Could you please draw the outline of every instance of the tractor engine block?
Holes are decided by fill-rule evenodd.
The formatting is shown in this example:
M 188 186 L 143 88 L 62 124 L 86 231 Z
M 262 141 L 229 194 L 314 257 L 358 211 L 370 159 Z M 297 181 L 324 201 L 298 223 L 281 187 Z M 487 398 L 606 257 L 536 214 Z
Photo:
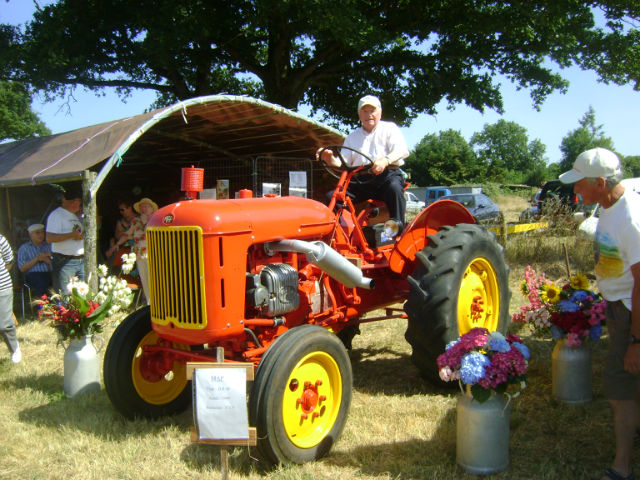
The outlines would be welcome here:
M 259 274 L 247 274 L 246 302 L 248 306 L 258 309 L 263 316 L 272 317 L 284 314 L 295 310 L 299 307 L 300 301 L 298 289 L 298 271 L 287 264 L 270 264 L 263 267 Z

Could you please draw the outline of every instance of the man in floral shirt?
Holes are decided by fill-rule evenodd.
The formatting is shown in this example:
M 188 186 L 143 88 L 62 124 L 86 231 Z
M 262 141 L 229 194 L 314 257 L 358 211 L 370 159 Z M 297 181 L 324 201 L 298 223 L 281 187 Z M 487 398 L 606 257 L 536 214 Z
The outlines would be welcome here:
M 574 162 L 573 169 L 561 175 L 560 180 L 565 183 L 575 183 L 574 192 L 581 195 L 585 204 L 599 203 L 602 208 L 595 236 L 596 256 L 595 272 L 599 288 L 607 303 L 607 322 L 610 348 L 606 362 L 603 390 L 612 407 L 616 442 L 616 455 L 611 467 L 604 472 L 603 479 L 620 480 L 635 478 L 632 469 L 632 456 L 634 437 L 640 424 L 640 408 L 637 402 L 640 392 L 640 196 L 621 185 L 622 171 L 619 159 L 613 152 L 603 148 L 595 148 L 581 153 Z

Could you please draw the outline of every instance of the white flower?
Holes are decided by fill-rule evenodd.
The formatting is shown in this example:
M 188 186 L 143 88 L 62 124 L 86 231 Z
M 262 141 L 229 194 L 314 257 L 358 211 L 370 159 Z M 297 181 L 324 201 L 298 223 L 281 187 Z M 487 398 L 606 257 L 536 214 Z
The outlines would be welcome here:
M 135 253 L 132 253 L 128 254 L 124 254 L 122 255 L 122 259 L 123 263 L 121 269 L 124 274 L 126 274 L 130 273 L 133 269 L 135 265 L 136 259 L 136 255 Z
M 101 278 L 101 279 L 107 276 L 108 272 L 108 268 L 106 265 L 102 264 L 98 266 L 98 274 Z
M 75 287 L 79 295 L 84 296 L 89 292 L 89 286 L 85 282 L 79 281 L 77 277 L 73 277 L 66 287 L 69 294 L 72 294 Z

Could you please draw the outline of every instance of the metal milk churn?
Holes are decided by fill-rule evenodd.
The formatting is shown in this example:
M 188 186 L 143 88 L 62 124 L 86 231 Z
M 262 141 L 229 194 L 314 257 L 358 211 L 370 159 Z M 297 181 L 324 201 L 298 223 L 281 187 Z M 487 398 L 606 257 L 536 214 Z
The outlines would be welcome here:
M 104 342 L 99 338 L 102 342 L 98 348 L 94 347 L 93 336 L 83 336 L 85 337 L 71 339 L 68 346 L 65 347 L 64 360 L 64 391 L 67 396 L 72 397 L 78 394 L 87 392 L 100 390 L 100 359 L 98 353 Z
M 589 347 L 583 342 L 578 346 L 571 347 L 566 344 L 566 339 L 562 338 L 556 344 L 552 353 L 552 392 L 553 396 L 564 403 L 571 405 L 582 405 L 592 401 L 592 386 L 591 353 Z
M 510 399 L 505 395 L 492 394 L 488 400 L 482 403 L 475 401 L 467 388 L 467 392 L 458 399 L 457 408 L 456 459 L 458 464 L 469 473 L 476 474 L 488 474 L 497 472 L 507 469 L 509 460 Z

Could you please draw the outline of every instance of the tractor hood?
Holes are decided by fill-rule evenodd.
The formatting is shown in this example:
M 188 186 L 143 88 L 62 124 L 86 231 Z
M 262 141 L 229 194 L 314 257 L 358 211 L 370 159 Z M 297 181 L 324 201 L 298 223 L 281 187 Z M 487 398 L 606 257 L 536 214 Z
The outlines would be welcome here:
M 297 197 L 267 197 L 265 198 L 255 198 L 220 200 L 188 200 L 175 203 L 161 208 L 150 219 L 147 226 L 166 227 L 201 226 L 204 235 L 252 234 L 256 241 L 285 238 L 301 238 L 329 234 L 334 227 L 335 215 L 323 204 L 314 200 Z

